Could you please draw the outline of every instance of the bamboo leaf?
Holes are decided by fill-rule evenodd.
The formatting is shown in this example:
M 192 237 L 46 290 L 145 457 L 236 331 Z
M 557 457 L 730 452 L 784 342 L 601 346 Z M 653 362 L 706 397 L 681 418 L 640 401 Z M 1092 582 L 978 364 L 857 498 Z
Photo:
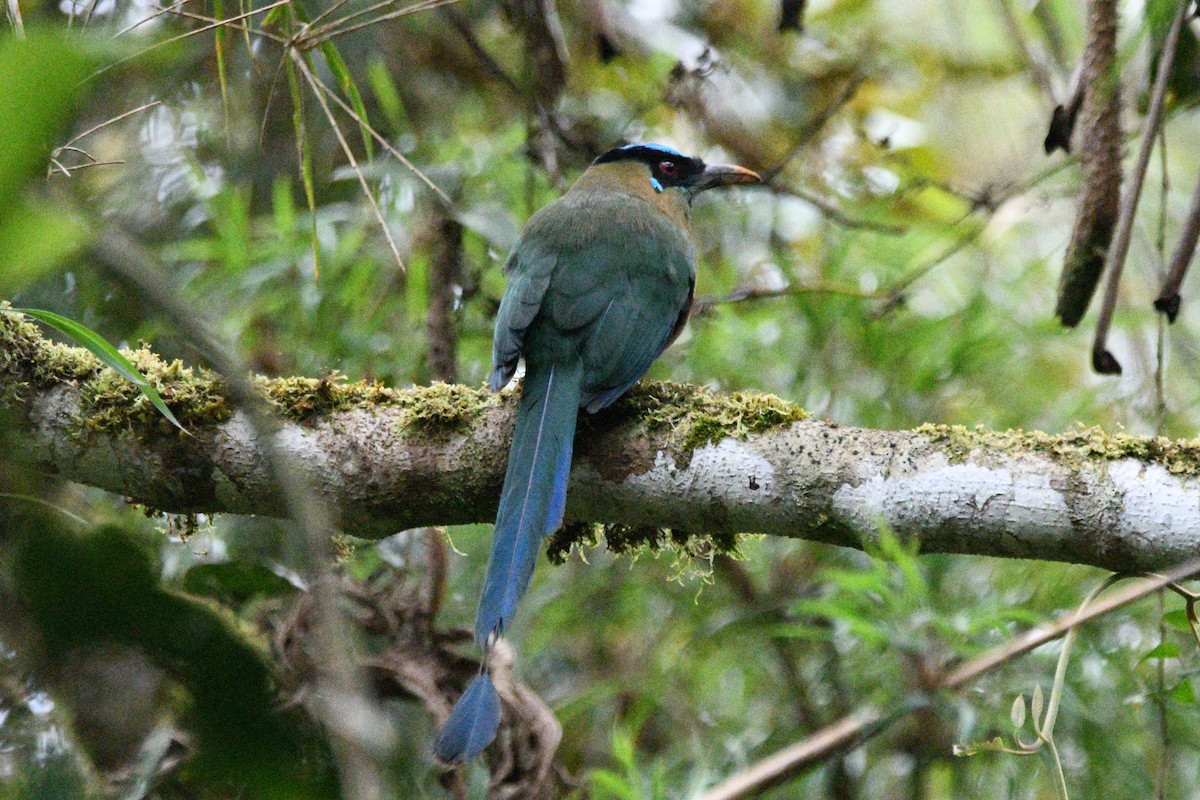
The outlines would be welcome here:
M 100 361 L 136 386 L 150 402 L 152 406 L 181 431 L 188 433 L 169 409 L 155 388 L 128 359 L 123 356 L 114 346 L 98 334 L 80 323 L 50 311 L 25 308 L 7 309 L 34 318 L 56 329 L 95 355 Z

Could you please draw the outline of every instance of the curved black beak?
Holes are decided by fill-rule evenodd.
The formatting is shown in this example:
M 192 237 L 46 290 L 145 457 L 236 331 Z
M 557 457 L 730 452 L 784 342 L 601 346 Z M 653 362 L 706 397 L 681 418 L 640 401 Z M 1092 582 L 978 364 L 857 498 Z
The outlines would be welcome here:
M 698 192 L 723 186 L 742 184 L 756 184 L 762 182 L 762 178 L 755 172 L 742 167 L 733 165 L 714 164 L 706 166 L 695 185 L 694 191 Z

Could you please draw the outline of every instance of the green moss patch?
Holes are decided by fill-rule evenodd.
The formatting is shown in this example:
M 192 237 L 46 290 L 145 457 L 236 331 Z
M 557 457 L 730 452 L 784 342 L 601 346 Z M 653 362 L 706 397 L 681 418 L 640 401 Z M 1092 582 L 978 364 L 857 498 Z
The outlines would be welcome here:
M 1120 433 L 1107 433 L 1097 427 L 1082 427 L 1060 434 L 1050 434 L 1039 431 L 1013 431 L 993 432 L 979 427 L 972 429 L 961 426 L 925 424 L 914 431 L 928 437 L 949 455 L 952 461 L 962 461 L 975 451 L 1008 453 L 1038 452 L 1065 463 L 1093 460 L 1112 461 L 1127 458 L 1160 464 L 1173 474 L 1193 476 L 1200 474 L 1200 439 L 1176 440 L 1163 437 L 1143 437 Z
M 108 368 L 86 350 L 46 339 L 34 323 L 16 313 L 0 313 L 0 403 L 10 405 L 23 401 L 30 393 L 66 384 L 75 384 L 84 403 L 78 433 L 111 431 L 145 423 L 168 425 L 136 386 Z M 256 377 L 254 382 L 278 414 L 292 421 L 304 423 L 356 408 L 393 407 L 401 411 L 401 427 L 416 427 L 426 434 L 460 429 L 500 402 L 500 396 L 482 389 L 441 383 L 399 391 L 372 381 L 350 381 L 336 372 L 320 378 L 296 377 L 272 378 Z M 223 378 L 206 369 L 186 366 L 179 360 L 167 362 L 143 344 L 136 350 L 122 352 L 151 383 L 186 428 L 204 427 L 227 420 L 234 413 Z M 0 301 L 0 310 L 10 306 Z
M 738 557 L 738 544 L 745 535 L 728 533 L 696 533 L 680 529 L 669 529 L 650 526 L 634 526 L 615 524 L 573 522 L 565 525 L 549 537 L 547 545 L 547 557 L 554 564 L 564 563 L 575 548 L 588 549 L 598 546 L 602 537 L 608 550 L 620 555 L 635 557 L 643 553 L 671 552 L 688 559 L 711 559 L 714 555 L 721 554 Z
M 730 437 L 743 438 L 748 435 L 786 426 L 810 417 L 801 407 L 773 395 L 737 392 L 728 395 L 715 393 L 695 385 L 655 382 L 641 385 L 632 390 L 621 403 L 622 408 L 652 429 L 666 429 L 670 431 L 672 444 L 686 451 Z

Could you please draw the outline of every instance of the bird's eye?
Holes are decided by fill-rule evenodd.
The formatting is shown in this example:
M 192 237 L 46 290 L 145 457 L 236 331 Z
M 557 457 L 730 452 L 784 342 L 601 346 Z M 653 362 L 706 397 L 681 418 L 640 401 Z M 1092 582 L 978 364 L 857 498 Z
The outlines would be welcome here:
M 677 167 L 675 163 L 671 161 L 661 161 L 658 166 L 659 171 L 665 176 L 670 177 L 674 176 L 676 173 Z

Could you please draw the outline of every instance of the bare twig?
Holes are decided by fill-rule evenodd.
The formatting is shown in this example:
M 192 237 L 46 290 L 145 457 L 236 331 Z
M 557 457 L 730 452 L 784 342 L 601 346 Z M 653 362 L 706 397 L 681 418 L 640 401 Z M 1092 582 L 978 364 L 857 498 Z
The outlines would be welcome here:
M 888 716 L 875 706 L 864 706 L 805 739 L 775 753 L 723 782 L 704 795 L 703 800 L 733 800 L 755 794 L 837 753 L 858 745 L 884 730 L 895 721 L 927 705 L 925 698 L 916 697 Z M 1160 575 L 1149 576 L 1143 583 L 1132 585 L 1082 609 L 1063 613 L 1052 623 L 1034 628 L 1007 643 L 968 661 L 938 678 L 932 688 L 944 690 L 957 689 L 1006 663 L 1020 657 L 1046 643 L 1061 637 L 1074 628 L 1200 573 L 1200 558 L 1194 558 Z
M 1131 239 L 1133 221 L 1163 110 L 1166 91 L 1185 17 L 1192 0 L 1178 0 L 1178 6 L 1160 58 L 1150 104 L 1142 133 L 1137 162 L 1131 173 L 1129 190 L 1123 198 L 1115 236 L 1105 261 L 1105 269 L 1108 274 L 1103 301 L 1098 318 L 1092 354 L 1093 368 L 1101 374 L 1120 374 L 1120 364 L 1107 348 L 1107 338 L 1115 306 L 1120 279 Z
M 1166 314 L 1169 321 L 1174 322 L 1178 313 L 1180 304 L 1180 288 L 1195 254 L 1198 241 L 1200 241 L 1200 176 L 1198 176 L 1183 230 L 1169 265 L 1167 277 L 1163 284 L 1158 297 L 1154 302 L 1154 306 L 1157 310 Z
M 997 10 L 1011 41 L 1014 47 L 1019 53 L 1028 71 L 1036 83 L 1047 96 L 1053 96 L 1054 88 L 1049 69 L 1044 59 L 1039 57 L 1033 50 L 1012 7 L 1012 0 L 995 0 Z
M 377 200 L 350 146 L 341 130 L 335 117 L 326 100 L 326 96 L 322 89 L 322 85 L 309 68 L 302 53 L 298 50 L 293 50 L 291 54 L 292 59 L 309 84 L 357 178 L 396 261 L 402 270 L 405 269 L 404 261 Z
M 708 313 L 717 305 L 732 304 L 771 298 L 817 294 L 827 294 L 862 299 L 887 299 L 891 294 L 887 291 L 867 291 L 844 285 L 819 283 L 811 284 L 790 285 L 775 289 L 750 288 L 738 289 L 725 296 L 696 298 L 691 312 L 695 316 L 702 316 Z
M 253 16 L 261 14 L 266 14 L 278 7 L 292 2 L 292 0 L 274 0 L 268 4 L 228 18 L 224 20 L 219 20 L 190 31 L 159 41 L 127 56 L 108 63 L 91 73 L 83 82 L 93 80 L 108 71 L 157 49 L 222 26 L 227 26 Z M 281 43 L 286 43 L 286 39 L 272 32 L 259 29 L 255 29 L 254 33 Z
M 113 34 L 110 38 L 114 39 L 131 31 L 150 21 L 166 14 L 169 14 L 185 5 L 190 0 L 177 0 L 179 1 L 169 6 L 161 7 L 146 16 L 141 18 Z
M 312 73 L 312 81 L 349 116 L 360 126 L 367 131 L 376 142 L 435 193 L 446 207 L 453 207 L 454 204 L 449 195 L 396 148 L 351 106 L 317 76 Z
M 60 171 L 69 178 L 72 171 L 90 167 L 106 166 L 124 164 L 125 160 L 115 160 L 101 161 L 95 158 L 91 154 L 75 145 L 84 138 L 106 127 L 142 111 L 158 105 L 162 101 L 153 101 L 143 105 L 100 123 L 76 135 L 64 144 L 52 151 L 48 168 L 47 177 L 54 171 Z M 87 163 L 68 166 L 64 166 L 59 159 L 61 155 L 68 152 L 78 154 L 88 159 Z
M 764 183 L 770 184 L 780 174 L 811 139 L 817 135 L 834 116 L 853 99 L 868 77 L 866 70 L 859 64 L 848 78 L 838 94 L 822 108 L 821 112 L 807 124 L 790 149 L 773 167 L 760 171 Z
M 427 0 L 402 8 L 353 24 L 345 24 L 348 20 L 362 15 L 372 10 L 392 4 L 393 0 L 386 0 L 386 2 L 377 4 L 369 9 L 365 9 L 329 23 L 325 26 L 315 29 L 310 28 L 294 44 L 302 49 L 312 49 L 335 37 L 355 31 L 386 21 L 419 12 L 458 2 L 461 0 Z
M 77 143 L 82 139 L 106 127 L 135 114 L 161 104 L 161 101 L 156 100 L 142 105 L 111 118 L 92 127 L 80 133 L 73 137 L 64 145 L 62 149 L 66 148 Z
M 469 23 L 458 10 L 445 5 L 441 10 L 443 15 L 451 24 L 462 38 L 467 47 L 475 57 L 485 72 L 494 79 L 502 83 L 513 96 L 518 98 L 522 97 L 522 91 L 517 83 L 495 59 L 479 40 L 472 29 Z
M 1115 66 L 1116 60 L 1118 13 L 1116 0 L 1090 0 L 1088 7 L 1088 41 L 1078 73 L 1075 93 L 1068 99 L 1061 118 L 1055 120 L 1046 142 L 1047 150 L 1061 143 L 1057 140 L 1070 137 L 1070 131 L 1057 128 L 1074 127 L 1071 108 L 1078 102 L 1082 130 L 1077 150 L 1082 164 L 1083 187 L 1069 245 L 1064 259 L 1054 314 L 1069 328 L 1079 323 L 1086 312 L 1100 279 L 1118 215 L 1121 190 L 1121 119 L 1120 84 Z
M 853 217 L 849 215 L 832 202 L 808 190 L 772 182 L 768 188 L 775 194 L 796 197 L 815 207 L 824 217 L 844 228 L 865 230 L 888 235 L 903 235 L 908 231 L 902 226 L 891 223 Z

